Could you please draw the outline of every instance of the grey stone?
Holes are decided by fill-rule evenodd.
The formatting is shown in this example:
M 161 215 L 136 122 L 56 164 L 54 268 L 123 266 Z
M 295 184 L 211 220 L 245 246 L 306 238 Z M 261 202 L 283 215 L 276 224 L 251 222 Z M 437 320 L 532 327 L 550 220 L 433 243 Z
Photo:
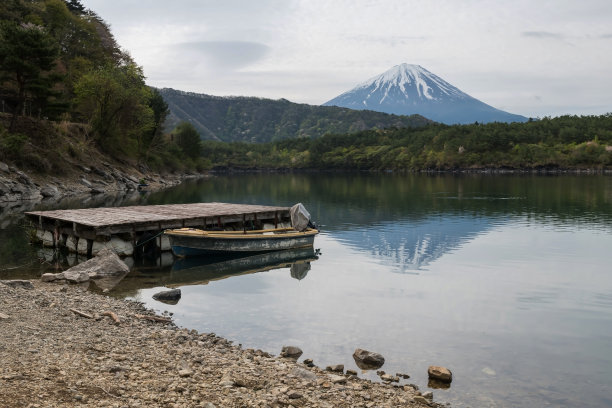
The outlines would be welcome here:
M 362 369 L 375 369 L 379 368 L 383 366 L 385 361 L 384 357 L 381 354 L 357 348 L 353 354 L 353 357 L 358 367 Z
M 30 290 L 35 288 L 34 287 L 33 285 L 30 281 L 26 280 L 0 280 L 0 283 L 13 288 L 21 288 Z
M 93 194 L 104 194 L 106 192 L 103 188 L 99 187 L 93 187 L 95 188 L 91 188 L 90 193 Z
M 331 365 L 326 367 L 326 371 L 336 372 L 340 372 L 340 373 L 344 372 L 344 365 L 342 364 L 339 364 L 335 365 Z
M 335 384 L 346 384 L 347 380 L 347 377 L 336 375 L 330 375 L 329 378 L 330 381 Z
M 9 173 L 9 166 L 3 162 L 0 162 L 0 171 L 1 171 L 5 173 Z
M 3 313 L 0 313 L 0 320 L 10 319 L 9 318 L 9 316 Z
M 181 290 L 179 289 L 173 289 L 171 290 L 170 290 L 159 292 L 153 295 L 153 299 L 163 302 L 167 303 L 171 303 L 176 304 L 181 297 Z
M 44 273 L 41 277 L 41 281 L 44 282 L 51 282 L 57 280 L 58 280 L 58 276 L 56 276 L 60 274 L 54 273 Z
M 40 191 L 40 194 L 44 197 L 55 197 L 59 195 L 59 190 L 54 186 L 45 186 L 47 187 L 43 187 Z
M 81 183 L 87 187 L 92 188 L 92 184 L 87 179 L 83 178 L 80 181 Z
M 299 347 L 293 346 L 283 346 L 280 355 L 281 357 L 285 357 L 297 360 L 303 353 L 303 352 Z
M 429 391 L 422 393 L 422 395 L 423 397 L 431 400 L 432 398 L 433 400 L 433 392 Z
M 317 379 L 316 375 L 312 372 L 308 370 L 302 368 L 296 367 L 291 373 L 297 377 L 303 379 L 303 380 L 314 381 Z
M 103 248 L 98 252 L 97 256 L 75 266 L 63 272 L 56 274 L 46 274 L 45 281 L 51 281 L 52 277 L 51 275 L 55 275 L 56 280 L 66 280 L 75 283 L 84 282 L 93 279 L 101 279 L 111 277 L 125 276 L 129 271 L 129 267 L 117 256 L 115 252 L 107 248 Z

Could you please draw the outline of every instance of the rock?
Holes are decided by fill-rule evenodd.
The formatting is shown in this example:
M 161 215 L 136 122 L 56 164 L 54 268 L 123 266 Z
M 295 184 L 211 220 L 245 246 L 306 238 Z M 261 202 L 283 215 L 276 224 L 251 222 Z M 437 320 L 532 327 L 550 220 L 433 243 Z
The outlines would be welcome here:
M 54 186 L 45 186 L 47 187 L 43 187 L 40 191 L 40 194 L 44 197 L 57 197 L 59 194 L 59 190 Z
M 384 357 L 381 354 L 357 348 L 353 354 L 355 362 L 359 368 L 368 370 L 371 369 L 375 369 L 379 368 L 383 366 L 385 361 Z
M 316 375 L 312 372 L 308 370 L 301 368 L 297 367 L 290 373 L 292 374 L 299 378 L 309 381 L 314 381 L 317 379 Z
M 41 277 L 41 281 L 44 282 L 52 282 L 56 280 L 58 280 L 58 276 L 56 276 L 60 274 L 54 273 L 44 273 Z
M 90 277 L 88 273 L 84 270 L 74 269 L 78 267 L 74 267 L 69 269 L 61 273 L 57 274 L 58 279 L 62 279 L 67 281 L 71 283 L 78 283 L 85 282 L 89 281 Z
M 396 373 L 396 376 L 404 379 L 409 379 L 410 377 L 410 375 L 403 373 Z
M 380 376 L 381 380 L 389 382 L 399 382 L 399 377 L 396 377 L 389 374 L 384 374 Z
M 429 391 L 422 393 L 422 396 L 425 398 L 432 400 L 433 398 L 433 392 Z
M 5 173 L 9 173 L 9 166 L 6 164 L 2 162 L 0 162 L 0 171 L 4 172 Z
M 347 378 L 343 376 L 335 375 L 330 375 L 329 378 L 330 381 L 335 384 L 346 384 L 347 380 Z
M 300 393 L 294 391 L 287 394 L 287 395 L 289 399 L 299 399 L 303 397 Z
M 430 379 L 448 383 L 452 382 L 452 372 L 448 369 L 444 367 L 438 366 L 429 366 L 428 371 L 428 378 Z
M 95 187 L 90 189 L 90 193 L 95 195 L 98 194 L 102 194 L 106 193 L 105 189 L 100 187 Z
M 20 288 L 29 290 L 34 289 L 33 285 L 30 281 L 26 280 L 0 280 L 0 283 L 13 288 Z
M 303 352 L 299 347 L 293 346 L 283 346 L 280 355 L 282 357 L 290 358 L 296 360 L 303 354 Z
M 339 364 L 337 365 L 331 365 L 326 367 L 325 371 L 338 372 L 343 373 L 344 371 L 344 366 L 343 364 Z
M 178 373 L 180 377 L 184 377 L 183 378 L 192 376 L 193 375 L 193 371 L 188 369 L 180 369 Z
M 111 249 L 105 248 L 98 252 L 97 256 L 75 266 L 63 272 L 56 274 L 45 274 L 45 281 L 52 281 L 52 275 L 55 275 L 55 280 L 66 280 L 75 283 L 84 282 L 93 279 L 99 279 L 113 277 L 124 277 L 129 271 L 128 267 Z
M 346 372 L 347 375 L 356 375 L 354 376 L 358 375 L 357 371 L 351 369 L 347 369 Z
M 422 396 L 418 396 L 418 395 L 413 398 L 414 401 L 422 404 L 429 405 L 430 401 Z
M 173 289 L 171 290 L 170 290 L 159 292 L 153 295 L 152 298 L 161 302 L 172 304 L 177 304 L 181 297 L 181 290 L 179 289 Z
M 3 313 L 0 313 L 0 320 L 10 319 L 9 318 L 9 316 Z
M 92 184 L 87 179 L 83 178 L 80 181 L 82 184 L 89 188 L 92 188 Z

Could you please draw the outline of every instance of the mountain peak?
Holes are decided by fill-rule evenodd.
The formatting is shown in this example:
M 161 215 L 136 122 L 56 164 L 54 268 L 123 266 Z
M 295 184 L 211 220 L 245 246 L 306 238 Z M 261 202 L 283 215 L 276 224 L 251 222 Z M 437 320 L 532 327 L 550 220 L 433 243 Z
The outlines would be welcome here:
M 326 107 L 331 105 L 362 110 L 369 110 L 402 115 L 420 114 L 434 120 L 448 124 L 499 121 L 503 122 L 520 121 L 526 121 L 526 118 L 498 110 L 475 99 L 426 69 L 419 65 L 403 63 L 393 67 L 379 75 L 371 78 L 352 89 L 325 103 Z
M 413 64 L 401 63 L 403 64 L 397 65 L 377 76 L 373 77 L 357 86 L 356 88 L 365 88 L 374 87 L 373 93 L 379 89 L 384 91 L 379 103 L 383 102 L 392 94 L 395 88 L 399 89 L 400 93 L 409 99 L 439 100 L 443 95 L 460 98 L 469 98 L 469 96 L 442 79 L 421 66 Z

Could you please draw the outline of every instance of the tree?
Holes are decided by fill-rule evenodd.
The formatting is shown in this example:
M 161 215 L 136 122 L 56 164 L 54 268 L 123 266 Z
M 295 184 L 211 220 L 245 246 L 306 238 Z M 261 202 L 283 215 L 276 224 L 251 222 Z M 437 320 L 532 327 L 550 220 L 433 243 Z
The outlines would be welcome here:
M 176 128 L 174 133 L 176 142 L 186 156 L 192 159 L 196 159 L 201 155 L 202 147 L 200 135 L 192 124 L 188 122 L 181 122 Z
M 73 13 L 79 15 L 84 13 L 85 12 L 85 8 L 81 3 L 79 0 L 65 0 L 66 5 L 69 10 Z
M 57 80 L 48 74 L 55 66 L 55 61 L 58 55 L 58 50 L 52 38 L 39 26 L 30 23 L 26 24 L 19 24 L 3 20 L 0 24 L 0 84 L 7 84 L 14 97 L 13 110 L 13 116 L 9 127 L 9 131 L 13 130 L 16 118 L 24 109 L 26 101 L 33 91 L 39 96 L 47 94 Z M 46 101 L 46 96 L 41 100 Z
M 150 99 L 149 97 L 148 106 L 152 112 L 152 125 L 150 131 L 142 133 L 138 139 L 138 159 L 146 161 L 148 160 L 148 156 L 152 148 L 162 145 L 163 125 L 169 112 L 168 106 L 160 92 L 155 88 L 151 88 Z
M 111 66 L 93 71 L 82 76 L 75 86 L 76 102 L 83 119 L 87 119 L 92 127 L 98 144 L 107 151 L 121 151 L 132 154 L 137 147 L 138 141 L 144 133 L 151 132 L 153 125 L 153 110 L 148 106 L 151 96 L 151 92 L 144 82 L 144 76 L 140 67 L 135 64 L 130 64 L 117 67 Z

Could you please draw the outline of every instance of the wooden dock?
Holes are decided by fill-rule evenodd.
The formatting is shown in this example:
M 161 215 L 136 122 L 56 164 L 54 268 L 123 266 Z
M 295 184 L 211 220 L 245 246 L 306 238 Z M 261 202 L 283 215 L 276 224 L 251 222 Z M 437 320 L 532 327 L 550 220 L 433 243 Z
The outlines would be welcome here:
M 125 240 L 131 241 L 134 245 L 145 235 L 157 234 L 166 229 L 189 227 L 205 229 L 226 228 L 239 229 L 245 228 L 249 225 L 268 223 L 276 225 L 290 220 L 289 207 L 281 207 L 210 202 L 206 203 L 139 206 L 92 208 L 82 209 L 25 212 L 26 216 L 39 231 L 52 233 L 52 246 L 65 245 L 68 238 L 72 238 L 77 248 L 79 239 L 87 239 L 87 254 L 91 255 L 93 241 L 107 242 L 113 237 L 120 236 Z

